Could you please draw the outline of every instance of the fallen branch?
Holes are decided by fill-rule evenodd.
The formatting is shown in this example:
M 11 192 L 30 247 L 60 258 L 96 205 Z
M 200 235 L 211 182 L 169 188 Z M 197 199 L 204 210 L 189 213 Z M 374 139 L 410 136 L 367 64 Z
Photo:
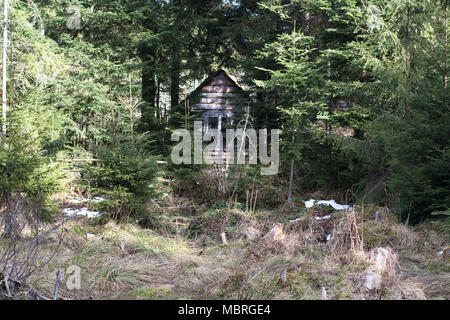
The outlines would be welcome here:
M 4 281 L 7 291 L 9 297 L 12 297 L 11 294 L 8 281 L 10 279 L 8 278 L 10 277 L 6 276 Z
M 12 296 L 9 284 L 9 282 L 11 282 L 15 283 L 15 284 L 20 286 L 21 284 L 21 282 L 15 279 L 8 277 L 10 276 L 5 276 L 4 280 L 0 281 L 0 287 L 4 282 L 7 293 L 6 296 L 10 298 L 14 297 Z
M 30 297 L 36 300 L 51 300 L 50 298 L 40 295 L 37 291 L 32 288 L 26 293 L 27 298 L 28 297 Z

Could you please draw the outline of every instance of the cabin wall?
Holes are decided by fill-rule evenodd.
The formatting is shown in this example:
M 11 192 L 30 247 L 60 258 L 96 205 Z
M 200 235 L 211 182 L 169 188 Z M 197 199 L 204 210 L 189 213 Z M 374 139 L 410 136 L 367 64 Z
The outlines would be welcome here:
M 197 120 L 203 120 L 204 129 L 206 131 L 211 128 L 218 129 L 223 129 L 225 122 L 231 123 L 230 119 L 240 111 L 243 95 L 243 91 L 223 70 L 208 79 L 197 89 L 196 102 L 192 106 L 192 112 L 198 113 Z

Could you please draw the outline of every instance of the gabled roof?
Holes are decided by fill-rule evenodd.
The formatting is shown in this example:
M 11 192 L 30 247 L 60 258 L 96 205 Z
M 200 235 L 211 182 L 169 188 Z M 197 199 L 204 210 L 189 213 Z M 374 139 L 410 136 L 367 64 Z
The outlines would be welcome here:
M 244 91 L 223 69 L 219 69 L 219 70 L 209 75 L 191 94 L 192 95 L 201 92 L 204 87 L 217 85 L 218 86 L 230 86 L 235 87 L 237 91 Z M 217 79 L 220 78 L 225 78 L 228 83 L 222 83 Z

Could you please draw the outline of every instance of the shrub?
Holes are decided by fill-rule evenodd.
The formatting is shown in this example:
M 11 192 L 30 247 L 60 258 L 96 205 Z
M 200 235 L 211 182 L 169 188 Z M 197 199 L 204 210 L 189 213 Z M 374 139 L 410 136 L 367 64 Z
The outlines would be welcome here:
M 437 216 L 445 216 L 445 218 L 441 221 L 440 228 L 440 233 L 448 239 L 450 239 L 450 209 L 446 209 L 448 210 L 442 211 L 433 212 L 432 215 Z
M 113 218 L 120 218 L 136 214 L 146 210 L 146 203 L 150 197 L 155 193 L 152 184 L 157 173 L 156 159 L 142 149 L 138 150 L 128 143 L 124 143 L 114 147 L 100 147 L 97 152 L 99 160 L 97 165 L 87 167 L 87 175 L 93 192 L 104 195 L 107 199 L 104 203 L 100 204 Z
M 43 155 L 35 141 L 23 136 L 14 136 L 5 143 L 0 145 L 0 206 L 2 201 L 9 198 L 15 194 L 19 194 L 25 199 L 30 199 L 34 202 L 39 202 L 41 217 L 49 218 L 54 211 L 48 197 L 62 188 L 64 173 L 62 165 L 53 161 L 50 157 Z

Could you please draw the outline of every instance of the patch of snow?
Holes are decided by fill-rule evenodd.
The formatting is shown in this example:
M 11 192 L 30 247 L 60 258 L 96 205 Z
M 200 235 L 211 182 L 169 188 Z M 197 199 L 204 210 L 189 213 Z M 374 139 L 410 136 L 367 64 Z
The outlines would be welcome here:
M 291 220 L 288 222 L 293 223 L 294 223 L 299 221 L 303 219 L 302 218 L 298 218 L 294 220 Z
M 327 220 L 331 218 L 331 215 L 326 215 L 328 216 L 319 217 L 315 217 L 316 220 L 319 221 L 323 220 Z
M 93 218 L 98 217 L 103 215 L 103 213 L 91 211 L 88 210 L 88 208 L 72 209 L 74 208 L 66 208 L 62 210 L 62 214 L 63 213 L 70 217 L 73 216 L 84 216 L 88 218 Z
M 73 200 L 69 200 L 68 203 L 71 204 L 79 204 L 84 202 L 86 200 L 71 199 Z
M 323 205 L 328 205 L 332 206 L 335 210 L 340 210 L 353 209 L 348 205 L 337 204 L 335 200 L 318 200 L 310 199 L 312 200 L 305 201 L 305 206 L 306 208 L 310 208 L 316 205 L 325 204 Z
M 95 203 L 104 201 L 107 200 L 101 197 L 94 197 L 92 200 L 87 198 L 83 199 L 73 199 L 68 201 L 69 204 L 81 204 L 87 202 L 93 202 Z

